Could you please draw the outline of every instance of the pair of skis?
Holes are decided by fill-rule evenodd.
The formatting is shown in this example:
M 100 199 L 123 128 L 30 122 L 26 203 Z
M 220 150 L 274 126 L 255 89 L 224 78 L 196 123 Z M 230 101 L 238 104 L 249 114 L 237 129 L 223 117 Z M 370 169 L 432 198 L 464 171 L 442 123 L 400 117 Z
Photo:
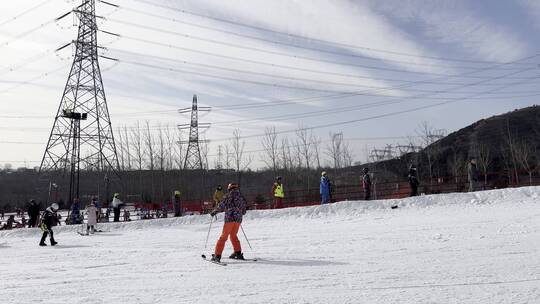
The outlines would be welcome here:
M 91 234 L 84 233 L 80 231 L 77 231 L 78 234 L 82 236 L 88 236 Z M 105 232 L 103 230 L 94 230 L 94 234 L 95 233 Z
M 201 256 L 203 260 L 216 264 L 222 266 L 227 266 L 227 263 L 214 261 L 209 258 L 207 258 L 205 254 L 202 254 Z M 255 262 L 258 260 L 256 259 L 246 259 L 242 260 L 238 259 L 230 259 L 232 260 L 247 261 L 251 261 Z

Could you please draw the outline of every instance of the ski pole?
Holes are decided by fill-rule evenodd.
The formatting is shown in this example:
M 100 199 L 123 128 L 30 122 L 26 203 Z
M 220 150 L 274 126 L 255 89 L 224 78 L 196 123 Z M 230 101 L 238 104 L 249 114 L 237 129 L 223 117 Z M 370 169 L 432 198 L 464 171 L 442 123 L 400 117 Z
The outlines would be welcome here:
M 211 220 L 208 231 L 207 236 L 205 243 L 205 249 L 207 249 L 208 239 L 209 241 L 209 236 L 212 225 L 214 218 L 213 216 L 211 219 Z
M 253 251 L 253 250 L 252 246 L 251 246 L 249 241 L 242 226 L 240 226 L 240 227 L 247 242 L 251 250 Z

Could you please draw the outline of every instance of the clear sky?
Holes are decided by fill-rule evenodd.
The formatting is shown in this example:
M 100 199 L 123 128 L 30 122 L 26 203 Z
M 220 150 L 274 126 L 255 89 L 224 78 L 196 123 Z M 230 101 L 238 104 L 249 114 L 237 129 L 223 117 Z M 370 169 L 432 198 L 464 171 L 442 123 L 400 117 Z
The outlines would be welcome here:
M 210 156 L 238 128 L 244 136 L 262 134 L 266 127 L 274 126 L 293 141 L 297 127 L 314 127 L 313 132 L 326 142 L 330 132 L 342 132 L 353 149 L 354 161 L 365 161 L 367 149 L 405 142 L 425 120 L 436 128 L 452 132 L 479 119 L 537 103 L 540 55 L 540 1 L 438 1 L 254 0 L 186 0 L 182 1 L 138 0 L 111 0 L 119 9 L 98 2 L 99 29 L 120 34 L 119 38 L 99 32 L 103 55 L 119 59 L 118 63 L 104 59 L 100 61 L 113 127 L 133 126 L 138 121 L 173 129 L 178 124 L 188 123 L 189 117 L 178 114 L 176 109 L 190 106 L 192 95 L 197 93 L 201 105 L 214 107 L 201 121 L 214 124 L 203 136 L 210 140 Z M 11 163 L 14 167 L 39 165 L 71 64 L 72 47 L 54 51 L 75 38 L 74 17 L 70 16 L 56 22 L 52 20 L 71 10 L 81 1 L 51 0 L 20 0 L 16 1 L 0 1 L 0 164 Z M 246 137 L 246 150 L 261 149 L 260 137 Z M 254 153 L 254 167 L 260 166 L 260 156 Z

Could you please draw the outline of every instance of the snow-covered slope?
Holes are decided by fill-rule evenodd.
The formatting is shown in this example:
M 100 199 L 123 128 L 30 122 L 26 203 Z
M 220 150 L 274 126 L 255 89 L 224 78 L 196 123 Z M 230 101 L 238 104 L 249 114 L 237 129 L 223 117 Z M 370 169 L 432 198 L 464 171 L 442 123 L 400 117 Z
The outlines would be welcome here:
M 205 241 L 210 222 L 209 215 L 100 225 L 106 232 L 87 237 L 76 235 L 77 226 L 55 228 L 58 247 L 37 247 L 40 231 L 36 229 L 0 231 L 0 298 L 10 303 L 307 303 L 540 303 L 540 187 L 530 187 L 473 193 L 436 195 L 396 200 L 364 202 L 342 202 L 330 205 L 276 210 L 249 211 L 242 224 L 253 248 L 249 248 L 242 234 L 240 236 L 245 255 L 259 257 L 257 262 L 231 261 L 228 266 L 222 267 L 203 261 L 200 253 L 210 254 L 222 227 L 222 219 L 212 226 L 209 244 L 205 250 Z M 229 254 L 231 249 L 228 244 L 224 253 Z

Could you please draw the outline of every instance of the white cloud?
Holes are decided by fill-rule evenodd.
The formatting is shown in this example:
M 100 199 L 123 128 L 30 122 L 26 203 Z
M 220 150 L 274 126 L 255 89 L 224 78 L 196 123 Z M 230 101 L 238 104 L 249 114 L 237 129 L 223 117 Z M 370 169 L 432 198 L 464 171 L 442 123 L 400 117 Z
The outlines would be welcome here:
M 196 7 L 205 7 L 209 13 L 223 16 L 229 19 L 237 20 L 241 22 L 309 38 L 313 38 L 340 43 L 338 51 L 347 52 L 354 54 L 368 56 L 407 70 L 426 71 L 441 71 L 441 68 L 429 65 L 436 65 L 435 61 L 425 58 L 403 57 L 382 52 L 371 51 L 367 49 L 348 47 L 344 45 L 367 47 L 372 49 L 395 50 L 417 56 L 436 56 L 415 41 L 414 37 L 392 24 L 386 17 L 371 10 L 366 3 L 342 0 L 298 1 L 265 1 L 261 0 L 248 2 L 240 0 L 226 1 L 220 1 L 206 0 L 191 4 Z M 377 61 L 355 60 L 377 65 Z M 414 64 L 400 63 L 395 61 L 411 62 Z M 311 46 L 318 46 L 314 42 Z
M 477 59 L 500 61 L 510 61 L 522 58 L 530 53 L 530 48 L 526 41 L 520 39 L 519 33 L 506 24 L 495 23 L 469 7 L 467 2 L 454 1 L 450 2 L 414 0 L 394 2 L 390 1 L 375 1 L 371 0 L 370 3 L 381 11 L 394 17 L 406 22 L 418 24 L 423 27 L 423 35 L 427 38 L 452 47 Z

